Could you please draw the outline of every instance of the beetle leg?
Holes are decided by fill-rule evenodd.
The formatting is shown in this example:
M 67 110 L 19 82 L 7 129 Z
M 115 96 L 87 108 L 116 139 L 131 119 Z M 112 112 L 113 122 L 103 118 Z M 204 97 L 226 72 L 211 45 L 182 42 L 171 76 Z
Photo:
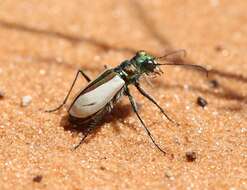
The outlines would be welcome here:
M 91 80 L 89 76 L 82 71 L 84 70 L 79 70 L 78 72 L 85 78 L 87 82 L 90 82 Z
M 149 100 L 155 105 L 156 105 L 169 121 L 177 125 L 179 125 L 178 123 L 173 120 L 166 114 L 164 110 L 147 92 L 146 93 L 144 89 L 142 89 L 139 83 L 136 83 L 135 85 L 139 92 L 145 97 Z
M 55 108 L 50 110 L 46 110 L 45 112 L 53 112 L 58 110 L 63 107 L 65 103 L 66 103 L 71 92 L 78 78 L 79 74 L 80 74 L 88 81 L 86 82 L 90 82 L 91 80 L 82 70 L 78 70 L 78 71 L 74 80 L 71 86 L 69 91 L 64 100 L 59 106 Z
M 79 143 L 74 147 L 73 146 L 73 150 L 76 150 L 84 141 L 89 134 L 89 132 L 87 132 L 81 139 Z
M 163 153 L 166 154 L 166 152 L 157 144 L 148 128 L 147 128 L 145 124 L 141 118 L 138 112 L 135 101 L 133 97 L 129 92 L 129 90 L 126 86 L 125 93 L 128 97 L 131 104 L 133 110 L 136 115 L 141 123 L 147 134 L 150 138 L 155 146 Z
M 83 143 L 86 138 L 97 126 L 97 125 L 101 120 L 107 110 L 102 110 L 102 112 L 101 112 L 97 115 L 95 117 L 88 125 L 86 131 L 84 132 L 84 136 L 83 136 L 78 144 L 74 147 L 73 146 L 73 150 L 75 150 Z

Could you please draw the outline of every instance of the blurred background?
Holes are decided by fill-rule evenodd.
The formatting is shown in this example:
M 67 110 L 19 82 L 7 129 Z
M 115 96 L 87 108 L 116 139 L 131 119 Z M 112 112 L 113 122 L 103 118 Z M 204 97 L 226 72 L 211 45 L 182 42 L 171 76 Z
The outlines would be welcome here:
M 1 176 L 0 183 L 1 189 L 35 189 L 85 189 L 124 189 L 128 188 L 137 189 L 247 189 L 247 144 L 246 140 L 247 66 L 247 37 L 247 1 L 241 0 L 165 0 L 124 0 L 120 1 L 112 0 L 91 1 L 87 0 L 5 0 L 0 2 L 0 90 L 4 96 L 0 101 L 1 112 L 0 117 L 1 150 L 0 157 Z M 176 49 L 186 49 L 187 57 L 182 61 L 186 64 L 200 64 L 211 71 L 208 79 L 196 72 L 179 68 L 166 68 L 164 76 L 154 81 L 154 87 L 147 87 L 175 119 L 184 123 L 184 128 L 165 127 L 160 124 L 163 120 L 153 114 L 157 110 L 147 103 L 134 91 L 134 94 L 139 100 L 144 117 L 163 146 L 167 147 L 176 156 L 173 161 L 163 157 L 153 149 L 129 108 L 123 107 L 110 120 L 101 131 L 76 153 L 70 151 L 71 144 L 78 142 L 79 136 L 61 126 L 61 114 L 45 114 L 42 110 L 55 106 L 61 102 L 69 87 L 77 70 L 81 68 L 94 78 L 104 69 L 104 65 L 113 67 L 130 58 L 139 50 L 145 50 L 159 56 Z M 184 152 L 188 149 L 196 149 L 200 160 L 194 165 L 189 165 L 184 160 Z M 199 96 L 206 98 L 210 106 L 203 111 L 195 105 L 195 99 Z M 21 97 L 29 95 L 33 101 L 26 109 L 20 106 Z M 42 175 L 39 185 L 33 178 Z M 78 84 L 77 89 L 86 85 L 85 80 Z M 111 126 L 120 126 L 117 133 Z M 112 123 L 114 117 L 118 119 Z M 135 127 L 126 127 L 127 124 Z M 66 115 L 65 109 L 62 115 Z

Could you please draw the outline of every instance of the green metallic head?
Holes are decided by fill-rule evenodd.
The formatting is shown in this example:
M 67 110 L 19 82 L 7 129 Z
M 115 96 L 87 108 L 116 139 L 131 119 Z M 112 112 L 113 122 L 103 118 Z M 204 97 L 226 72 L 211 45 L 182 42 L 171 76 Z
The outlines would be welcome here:
M 146 52 L 142 50 L 140 51 L 138 51 L 135 56 L 134 56 L 132 60 L 134 64 L 139 70 L 142 74 L 143 73 L 149 74 L 157 72 L 154 70 L 157 68 L 157 64 L 155 60 L 156 59 L 153 55 L 149 54 Z

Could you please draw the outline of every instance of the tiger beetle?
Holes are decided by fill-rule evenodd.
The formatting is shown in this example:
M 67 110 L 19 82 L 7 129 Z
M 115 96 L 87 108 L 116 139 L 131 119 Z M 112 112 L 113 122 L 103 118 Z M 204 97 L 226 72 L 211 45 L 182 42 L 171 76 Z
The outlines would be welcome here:
M 75 149 L 79 147 L 90 133 L 97 125 L 107 113 L 111 112 L 114 106 L 124 95 L 128 97 L 133 110 L 152 142 L 162 153 L 166 154 L 166 152 L 158 145 L 139 114 L 135 100 L 129 90 L 129 85 L 134 85 L 141 94 L 155 105 L 170 122 L 175 123 L 165 112 L 163 108 L 142 88 L 139 81 L 141 77 L 145 77 L 155 75 L 161 75 L 163 72 L 160 67 L 163 66 L 174 65 L 189 66 L 204 71 L 208 74 L 207 69 L 199 65 L 178 63 L 167 59 L 168 56 L 179 52 L 185 53 L 185 50 L 180 50 L 169 53 L 161 57 L 156 57 L 142 50 L 137 52 L 135 56 L 129 60 L 125 60 L 118 66 L 111 69 L 107 69 L 94 80 L 92 80 L 81 70 L 78 71 L 68 93 L 63 102 L 63 103 L 56 108 L 46 112 L 53 112 L 58 110 L 65 105 L 80 73 L 89 83 L 83 90 L 82 89 L 73 100 L 68 110 L 69 118 L 70 122 L 78 126 L 83 125 L 87 125 L 84 135 L 77 146 L 74 147 Z M 158 63 L 158 61 L 166 61 L 163 63 Z

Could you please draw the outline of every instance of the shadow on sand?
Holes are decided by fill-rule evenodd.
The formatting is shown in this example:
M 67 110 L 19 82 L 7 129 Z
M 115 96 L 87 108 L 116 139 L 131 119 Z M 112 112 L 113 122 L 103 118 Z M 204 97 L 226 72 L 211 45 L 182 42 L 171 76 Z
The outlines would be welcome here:
M 114 132 L 116 133 L 120 133 L 120 130 L 117 124 L 118 121 L 122 121 L 130 115 L 132 111 L 131 108 L 131 106 L 127 104 L 125 105 L 124 106 L 121 102 L 120 104 L 117 104 L 110 113 L 108 113 L 104 116 L 102 121 L 98 123 L 96 127 L 93 129 L 91 134 L 86 138 L 85 143 L 86 143 L 91 139 L 99 132 L 101 128 L 104 124 L 111 123 L 114 128 Z M 64 116 L 63 116 L 60 122 L 60 126 L 64 128 L 64 130 L 73 132 L 73 133 L 77 134 L 82 133 L 84 136 L 87 130 L 87 126 L 85 125 L 80 126 L 69 122 L 69 117 L 70 116 L 66 115 Z M 132 125 L 125 124 L 125 126 L 135 130 Z

